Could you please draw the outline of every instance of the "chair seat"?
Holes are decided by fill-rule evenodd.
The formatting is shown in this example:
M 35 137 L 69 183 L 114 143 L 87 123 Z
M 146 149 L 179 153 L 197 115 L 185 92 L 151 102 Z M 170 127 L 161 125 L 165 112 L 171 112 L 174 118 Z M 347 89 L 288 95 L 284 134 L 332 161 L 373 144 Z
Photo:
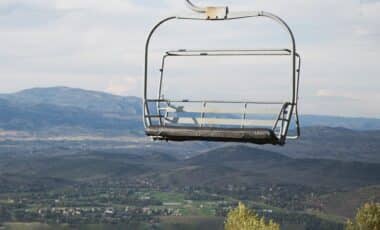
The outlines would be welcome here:
M 155 139 L 161 140 L 176 141 L 189 141 L 191 140 L 196 141 L 200 140 L 205 141 L 235 142 L 249 143 L 260 144 L 272 144 L 274 145 L 281 144 L 279 140 L 271 129 L 259 128 L 247 128 L 243 129 L 235 128 L 221 128 L 199 127 L 172 127 L 152 126 L 145 129 L 146 135 L 151 136 Z

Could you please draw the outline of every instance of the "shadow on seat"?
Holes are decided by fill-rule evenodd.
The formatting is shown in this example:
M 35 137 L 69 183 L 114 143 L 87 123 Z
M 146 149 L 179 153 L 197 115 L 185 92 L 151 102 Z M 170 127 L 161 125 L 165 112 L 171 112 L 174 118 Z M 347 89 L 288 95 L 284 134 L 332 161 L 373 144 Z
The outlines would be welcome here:
M 280 140 L 276 136 L 272 129 L 258 128 L 243 129 L 237 128 L 220 128 L 198 127 L 185 127 L 151 126 L 145 130 L 146 134 L 153 137 L 157 140 L 178 141 L 206 141 L 229 142 L 251 143 L 258 144 L 266 144 L 281 145 Z

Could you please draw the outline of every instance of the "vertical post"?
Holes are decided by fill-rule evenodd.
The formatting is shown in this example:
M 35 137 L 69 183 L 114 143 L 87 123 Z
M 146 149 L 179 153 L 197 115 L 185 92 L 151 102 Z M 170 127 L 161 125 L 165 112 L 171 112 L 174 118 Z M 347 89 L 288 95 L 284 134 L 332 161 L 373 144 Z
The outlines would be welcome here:
M 273 14 L 266 12 L 261 12 L 260 16 L 268 17 L 268 18 L 272 19 L 280 24 L 285 27 L 285 28 L 288 32 L 290 36 L 292 44 L 292 97 L 292 101 L 290 105 L 290 110 L 288 111 L 287 120 L 284 131 L 280 139 L 280 142 L 284 144 L 286 140 L 286 138 L 288 134 L 288 130 L 290 126 L 290 122 L 291 118 L 296 106 L 297 106 L 297 73 L 296 60 L 297 56 L 296 49 L 296 43 L 294 35 L 292 31 L 288 25 L 284 20 L 277 16 Z
M 207 102 L 203 102 L 203 110 L 201 114 L 201 122 L 200 127 L 202 128 L 204 126 L 205 122 L 205 116 L 207 104 Z
M 145 57 L 144 76 L 144 80 L 143 99 L 143 116 L 144 126 L 145 128 L 151 126 L 151 119 L 149 118 L 148 120 L 146 119 L 147 115 L 150 116 L 150 112 L 148 106 L 148 101 L 147 103 L 148 97 L 148 75 L 149 55 L 149 47 L 151 39 L 155 31 L 164 23 L 168 21 L 177 18 L 175 17 L 169 17 L 165 19 L 164 19 L 154 26 L 152 30 L 150 32 L 146 41 L 145 48 Z
M 159 71 L 160 71 L 159 91 L 158 92 L 158 101 L 156 105 L 157 107 L 158 113 L 160 116 L 160 124 L 162 127 L 163 123 L 163 120 L 161 116 L 161 103 L 164 98 L 163 99 L 162 90 L 163 80 L 165 64 L 165 61 L 167 57 L 167 55 L 164 55 L 162 59 L 162 62 L 161 67 Z
M 246 127 L 245 126 L 246 116 L 248 103 L 245 103 L 244 106 L 243 114 L 241 127 L 242 129 Z

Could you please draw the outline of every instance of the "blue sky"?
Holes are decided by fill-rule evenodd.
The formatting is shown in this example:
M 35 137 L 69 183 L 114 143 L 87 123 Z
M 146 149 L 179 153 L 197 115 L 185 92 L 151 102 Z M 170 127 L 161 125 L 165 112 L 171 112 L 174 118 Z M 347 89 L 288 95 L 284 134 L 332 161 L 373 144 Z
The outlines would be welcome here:
M 0 91 L 6 93 L 32 87 L 44 87 L 60 85 L 105 91 L 116 94 L 141 96 L 144 44 L 147 33 L 158 20 L 166 16 L 181 14 L 187 11 L 182 0 L 0 0 L 0 68 L 2 79 Z M 208 1 L 204 0 L 195 2 L 202 5 L 229 5 L 231 10 L 264 10 L 278 14 L 288 22 L 294 31 L 298 42 L 298 52 L 302 54 L 304 63 L 302 72 L 301 109 L 303 113 L 351 116 L 380 117 L 380 69 L 379 65 L 380 53 L 380 1 L 372 0 L 307 0 L 280 1 L 268 0 L 247 1 L 243 0 Z M 160 47 L 174 48 L 178 45 L 221 47 L 223 42 L 233 43 L 233 49 L 238 44 L 245 48 L 252 44 L 258 45 L 265 44 L 268 39 L 276 45 L 282 45 L 286 41 L 276 29 L 266 22 L 254 24 L 240 24 L 219 26 L 219 33 L 207 33 L 207 28 L 189 24 L 171 25 L 162 29 L 162 39 L 156 39 L 152 51 L 152 58 L 158 58 L 161 52 Z M 256 87 L 257 91 L 273 81 L 282 72 L 276 68 L 280 63 L 265 60 L 255 71 L 268 76 L 264 78 L 247 80 L 247 83 L 232 89 L 226 71 L 238 68 L 241 73 L 250 71 L 247 67 L 232 67 L 225 62 L 219 60 L 215 62 L 223 65 L 222 73 L 216 73 L 217 78 L 205 78 L 201 79 L 205 86 L 197 88 L 201 94 L 213 96 L 230 88 L 232 93 L 225 93 L 225 97 L 245 97 L 245 93 Z M 173 78 L 186 84 L 186 88 L 196 88 L 200 80 Z M 268 93 L 279 92 L 285 85 L 276 80 L 277 85 L 264 90 Z M 173 69 L 173 74 L 178 73 L 185 68 L 184 63 L 177 63 L 177 67 Z M 246 81 L 234 75 L 233 80 Z M 243 59 L 231 64 L 246 63 Z M 203 64 L 193 60 L 192 65 Z M 212 68 L 204 74 L 214 73 Z

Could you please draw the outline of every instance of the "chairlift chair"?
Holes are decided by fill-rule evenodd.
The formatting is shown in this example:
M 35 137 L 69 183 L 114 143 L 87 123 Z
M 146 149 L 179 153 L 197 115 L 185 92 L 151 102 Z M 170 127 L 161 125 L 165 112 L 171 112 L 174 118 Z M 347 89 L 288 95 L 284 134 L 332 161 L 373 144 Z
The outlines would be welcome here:
M 146 135 L 150 136 L 155 140 L 178 141 L 214 141 L 280 145 L 284 145 L 287 139 L 297 139 L 300 135 L 300 128 L 298 114 L 298 96 L 301 61 L 300 55 L 296 51 L 296 42 L 293 34 L 286 22 L 276 15 L 262 11 L 240 12 L 230 12 L 228 7 L 200 7 L 193 4 L 190 0 L 186 0 L 187 6 L 197 14 L 189 16 L 175 16 L 166 18 L 159 22 L 151 31 L 146 42 L 143 108 L 143 118 Z M 292 82 L 292 90 L 291 101 L 280 102 L 250 101 L 200 100 L 173 100 L 163 97 L 162 91 L 165 68 L 165 60 L 169 58 L 190 56 L 194 57 L 201 56 L 262 56 L 289 56 L 291 60 Z M 158 94 L 158 98 L 148 98 L 149 68 L 149 47 L 152 36 L 160 26 L 169 21 L 176 20 L 195 20 L 214 21 L 241 20 L 257 17 L 266 17 L 282 25 L 289 34 L 291 43 L 289 48 L 279 49 L 222 50 L 193 50 L 181 49 L 167 52 L 163 55 Z M 250 115 L 260 114 L 258 110 L 251 109 L 264 105 L 277 106 L 275 118 L 269 119 L 264 115 L 257 119 L 252 119 Z M 289 131 L 293 119 L 296 132 L 295 136 L 290 136 Z M 233 104 L 238 110 L 232 111 L 228 108 Z M 216 105 L 220 108 L 215 109 Z

